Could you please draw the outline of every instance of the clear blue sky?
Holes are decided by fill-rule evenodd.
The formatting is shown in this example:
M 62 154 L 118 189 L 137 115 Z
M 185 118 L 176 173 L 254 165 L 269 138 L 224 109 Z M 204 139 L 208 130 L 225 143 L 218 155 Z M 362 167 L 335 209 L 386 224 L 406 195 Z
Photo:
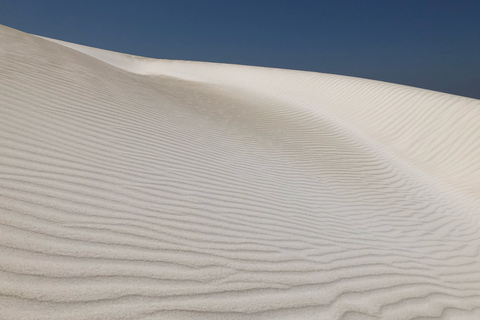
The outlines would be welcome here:
M 380 80 L 431 89 L 480 99 L 480 0 L 335 0 L 280 0 L 114 0 L 0 0 L 0 23 L 26 32 L 86 45 L 122 52 L 157 58 L 219 62 L 304 70 L 347 75 Z

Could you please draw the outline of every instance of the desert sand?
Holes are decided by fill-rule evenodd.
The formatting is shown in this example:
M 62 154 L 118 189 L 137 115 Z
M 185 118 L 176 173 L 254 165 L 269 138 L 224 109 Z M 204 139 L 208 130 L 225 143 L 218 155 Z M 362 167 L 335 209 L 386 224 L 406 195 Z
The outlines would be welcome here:
M 480 319 L 480 100 L 377 81 L 320 73 L 224 64 L 142 58 L 43 38 L 0 26 L 0 319 L 329 319 Z

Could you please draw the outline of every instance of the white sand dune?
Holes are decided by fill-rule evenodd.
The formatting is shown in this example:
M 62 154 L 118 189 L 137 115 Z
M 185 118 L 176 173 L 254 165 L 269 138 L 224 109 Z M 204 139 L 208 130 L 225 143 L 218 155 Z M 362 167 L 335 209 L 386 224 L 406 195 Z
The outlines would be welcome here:
M 416 88 L 356 78 L 308 72 L 208 63 L 148 59 L 50 40 L 0 26 L 0 319 L 480 319 L 480 101 Z

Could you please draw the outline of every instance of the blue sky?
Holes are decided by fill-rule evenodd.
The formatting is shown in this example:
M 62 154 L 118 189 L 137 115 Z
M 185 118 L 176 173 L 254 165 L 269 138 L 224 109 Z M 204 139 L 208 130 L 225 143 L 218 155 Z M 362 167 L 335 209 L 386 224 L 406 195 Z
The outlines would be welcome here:
M 308 1 L 296 0 L 150 0 L 113 1 L 109 0 L 0 0 L 0 24 L 27 32 L 81 44 L 122 52 L 157 58 L 220 62 L 314 71 L 354 76 L 403 84 L 480 99 L 480 1 L 404 0 Z

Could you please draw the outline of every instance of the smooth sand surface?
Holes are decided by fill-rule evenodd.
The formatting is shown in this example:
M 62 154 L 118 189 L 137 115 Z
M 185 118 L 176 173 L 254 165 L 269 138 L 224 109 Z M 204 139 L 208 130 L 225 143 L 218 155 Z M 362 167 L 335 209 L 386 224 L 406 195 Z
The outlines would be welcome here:
M 150 59 L 111 52 L 38 37 L 0 26 L 0 319 L 350 319 L 480 319 L 480 100 L 365 79 L 309 72 L 221 64 Z

